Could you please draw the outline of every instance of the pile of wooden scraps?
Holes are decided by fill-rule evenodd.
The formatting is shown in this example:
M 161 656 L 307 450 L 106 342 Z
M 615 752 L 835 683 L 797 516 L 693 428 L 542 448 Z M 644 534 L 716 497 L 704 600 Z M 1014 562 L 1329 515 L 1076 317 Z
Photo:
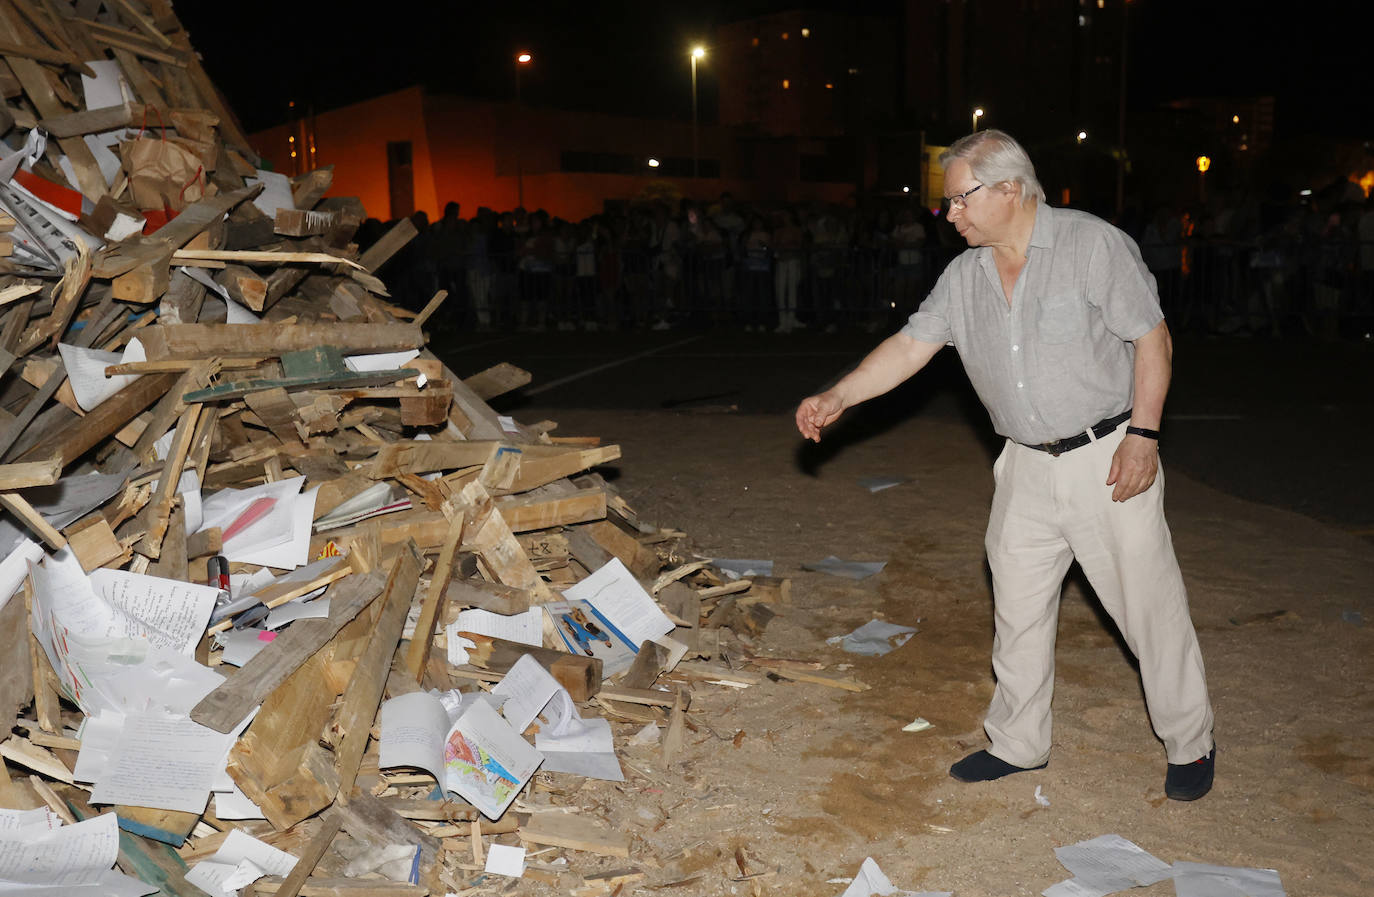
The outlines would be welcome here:
M 0 2 L 0 558 L 0 810 L 6 834 L 36 866 L 0 865 L 0 883 L 57 884 L 64 894 L 148 893 L 129 875 L 170 894 L 419 894 L 466 890 L 491 863 L 511 875 L 520 845 L 628 859 L 630 842 L 585 818 L 533 810 L 531 778 L 584 767 L 613 779 L 619 768 L 606 724 L 666 726 L 665 758 L 677 749 L 692 688 L 746 687 L 752 677 L 717 661 L 724 640 L 740 661 L 785 596 L 786 582 L 732 581 L 684 554 L 682 534 L 646 526 L 594 469 L 620 457 L 617 447 L 500 417 L 486 401 L 530 379 L 507 364 L 461 378 L 426 349 L 423 327 L 445 299 L 441 292 L 419 315 L 391 306 L 375 273 L 416 233 L 406 220 L 361 253 L 353 240 L 365 213 L 356 199 L 327 198 L 328 170 L 289 178 L 264 170 L 203 70 L 167 0 Z M 586 893 L 609 892 L 639 874 L 614 872 L 574 883 Z M 555 876 L 536 862 L 528 877 Z

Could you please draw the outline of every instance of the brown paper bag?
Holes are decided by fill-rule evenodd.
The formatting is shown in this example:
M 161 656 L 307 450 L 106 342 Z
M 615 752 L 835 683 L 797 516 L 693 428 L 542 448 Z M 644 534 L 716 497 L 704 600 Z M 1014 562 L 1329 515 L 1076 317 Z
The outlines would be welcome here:
M 145 135 L 120 144 L 120 152 L 124 169 L 128 173 L 131 196 L 138 209 L 145 211 L 153 210 L 176 213 L 204 197 L 205 175 L 203 163 L 197 156 L 163 137 Z

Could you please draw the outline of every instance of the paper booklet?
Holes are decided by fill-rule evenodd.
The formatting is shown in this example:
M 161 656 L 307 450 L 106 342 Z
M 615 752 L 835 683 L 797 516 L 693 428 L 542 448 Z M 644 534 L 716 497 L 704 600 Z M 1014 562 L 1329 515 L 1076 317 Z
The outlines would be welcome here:
M 381 711 L 380 767 L 409 766 L 429 771 L 446 791 L 457 793 L 490 819 L 498 820 L 542 762 L 544 756 L 521 737 L 482 695 L 465 707 L 452 726 L 441 699 L 435 694 L 417 692 L 386 701 Z
M 638 648 L 621 630 L 614 625 L 590 601 L 574 600 L 548 603 L 542 606 L 552 622 L 555 631 L 569 653 L 600 658 L 603 663 L 603 678 L 607 678 L 625 670 L 632 664 Z

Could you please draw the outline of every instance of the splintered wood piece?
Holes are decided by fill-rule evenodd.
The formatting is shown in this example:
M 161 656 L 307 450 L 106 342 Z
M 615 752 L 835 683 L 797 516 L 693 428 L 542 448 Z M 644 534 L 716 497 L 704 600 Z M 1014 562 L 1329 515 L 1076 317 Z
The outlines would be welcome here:
M 444 595 L 449 606 L 456 615 L 456 608 L 475 607 L 505 615 L 512 615 L 526 612 L 532 604 L 530 591 L 494 583 L 489 583 L 479 579 L 452 579 Z M 447 610 L 445 623 L 450 621 Z
M 21 412 L 9 421 L 8 427 L 0 433 L 0 456 L 4 456 L 19 438 L 48 401 L 67 380 L 67 374 L 59 358 L 54 368 L 38 391 L 29 398 Z M 59 453 L 51 457 L 63 458 Z
M 325 815 L 322 826 L 303 851 L 298 852 L 297 860 L 291 871 L 274 893 L 280 897 L 299 897 L 302 888 L 329 847 L 342 828 L 342 820 L 338 812 L 330 812 Z
M 511 531 L 520 533 L 604 519 L 607 512 L 606 492 L 598 489 L 576 489 L 570 492 L 552 495 L 526 494 L 505 497 L 497 500 L 496 505 Z
M 426 668 L 433 643 L 433 635 L 441 604 L 454 570 L 454 560 L 462 539 L 466 515 L 459 513 L 452 518 L 444 544 L 440 551 L 427 593 L 424 599 L 405 658 L 405 671 L 419 683 Z
M 401 219 L 393 226 L 362 255 L 359 260 L 363 268 L 370 272 L 374 272 L 419 233 L 416 227 L 409 217 Z
M 343 734 L 336 748 L 336 763 L 339 785 L 339 801 L 348 803 L 384 690 L 386 681 L 425 562 L 417 547 L 411 541 L 402 549 L 393 565 L 383 592 L 381 610 L 367 647 L 357 662 L 335 724 Z
M 470 665 L 504 675 L 523 656 L 531 656 L 566 688 L 575 702 L 587 701 L 602 689 L 602 660 L 595 657 L 571 654 L 553 649 L 527 645 L 494 637 L 461 631 L 461 636 L 474 642 L 476 647 L 467 649 Z
M 301 444 L 301 437 L 296 428 L 297 416 L 297 408 L 285 389 L 279 387 L 248 393 L 243 397 L 245 402 L 272 433 L 286 446 Z
M 69 546 L 86 572 L 90 572 L 123 555 L 125 550 L 116 537 L 108 521 L 101 515 L 95 514 L 67 527 L 65 532 Z
M 41 668 L 31 653 L 31 648 L 43 653 L 30 631 L 27 602 L 16 597 L 0 609 L 0 657 L 5 658 L 0 668 L 0 725 L 8 725 L 1 731 L 10 732 L 19 713 L 35 696 L 34 681 Z M 51 723 L 53 718 L 43 719 L 57 703 L 55 697 L 51 703 L 41 708 L 39 723 Z M 45 657 L 41 665 L 46 668 L 47 662 Z
M 167 292 L 170 282 L 170 264 L 172 255 L 169 249 L 167 253 L 142 262 L 130 270 L 113 279 L 111 285 L 111 294 L 115 299 L 142 304 L 149 304 L 155 302 Z
M 476 552 L 492 579 L 503 584 L 529 590 L 542 601 L 551 600 L 552 595 L 547 585 L 539 575 L 503 517 L 503 512 L 497 509 L 481 483 L 473 482 L 466 485 L 461 492 L 462 499 L 471 510 L 465 545 Z
M 138 545 L 139 552 L 154 560 L 161 556 L 162 542 L 168 526 L 172 504 L 195 429 L 202 410 L 201 405 L 191 405 L 183 412 L 177 425 L 170 450 L 152 497 L 143 514 L 143 525 L 145 535 Z
M 381 594 L 387 579 L 378 571 L 371 574 L 350 576 L 332 592 L 329 618 L 297 621 L 223 683 L 198 703 L 191 713 L 192 720 L 227 735 L 258 704 L 295 670 Z
M 602 856 L 629 858 L 630 836 L 626 833 L 609 830 L 598 822 L 581 815 L 560 813 L 535 813 L 519 830 L 518 834 L 521 840 L 533 844 L 552 846 L 587 852 Z
M 366 471 L 367 475 L 377 480 L 392 478 L 399 473 L 425 473 L 484 465 L 494 456 L 504 451 L 517 452 L 518 448 L 499 441 L 473 441 L 451 442 L 429 441 L 399 441 L 385 444 L 380 447 Z
M 0 465 L 0 490 L 12 490 L 36 486 L 49 485 L 56 483 L 61 474 L 62 466 L 60 458 L 53 457 L 46 460 L 11 464 Z
M 611 462 L 622 457 L 619 445 L 612 445 L 581 449 L 573 447 L 529 445 L 521 447 L 520 465 L 515 478 L 506 491 L 513 492 L 522 492 L 546 485 L 599 465 Z

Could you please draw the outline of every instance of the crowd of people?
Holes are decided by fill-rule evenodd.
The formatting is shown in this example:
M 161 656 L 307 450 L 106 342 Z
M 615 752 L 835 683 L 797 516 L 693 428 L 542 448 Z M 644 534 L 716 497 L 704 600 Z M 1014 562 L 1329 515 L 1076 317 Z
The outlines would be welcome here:
M 441 288 L 451 294 L 435 324 L 455 331 L 486 330 L 659 329 L 714 326 L 789 333 L 804 328 L 886 330 L 899 326 L 916 308 L 947 263 L 966 246 L 943 216 L 911 201 L 878 202 L 858 208 L 825 204 L 744 204 L 726 194 L 707 204 L 686 200 L 629 205 L 576 222 L 541 211 L 479 209 L 465 219 L 457 202 L 448 203 L 441 218 L 431 223 L 422 211 L 411 217 L 420 233 L 381 273 L 401 304 L 418 309 Z M 1246 194 L 1218 195 L 1189 209 L 1158 208 L 1147 216 L 1129 212 L 1117 223 L 1135 238 L 1157 284 L 1174 332 L 1239 333 L 1276 336 L 1295 331 L 1325 338 L 1365 331 L 1374 311 L 1374 204 L 1356 184 L 1341 181 L 1313 196 L 1262 200 Z M 370 219 L 359 237 L 364 246 L 384 233 L 389 224 Z

